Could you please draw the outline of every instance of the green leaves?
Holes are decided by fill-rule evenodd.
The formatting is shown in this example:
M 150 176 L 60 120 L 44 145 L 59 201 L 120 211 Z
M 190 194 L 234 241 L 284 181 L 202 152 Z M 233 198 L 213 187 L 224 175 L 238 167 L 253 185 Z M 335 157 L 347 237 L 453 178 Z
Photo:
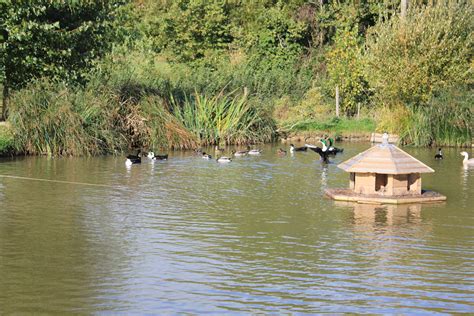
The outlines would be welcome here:
M 354 115 L 357 110 L 357 105 L 367 103 L 368 97 L 368 85 L 364 75 L 364 65 L 362 59 L 362 46 L 356 29 L 344 28 L 337 31 L 335 38 L 335 42 L 332 48 L 326 55 L 331 92 L 338 86 L 340 91 L 342 101 L 341 106 L 342 111 L 349 115 Z
M 474 21 L 472 17 L 474 12 L 474 7 L 470 4 L 455 4 L 430 6 L 413 9 L 403 23 L 396 15 L 390 20 L 380 23 L 370 30 L 367 42 L 367 77 L 370 83 L 375 89 L 379 100 L 387 105 L 399 104 L 417 106 L 424 106 L 437 92 L 445 90 L 453 86 L 461 86 L 472 84 L 472 61 Z
M 112 41 L 111 19 L 119 1 L 76 1 L 76 2 L 37 0 L 32 3 L 16 1 L 3 4 L 3 17 L 0 21 L 0 27 L 3 40 L 1 55 L 1 61 L 4 68 L 4 77 L 8 86 L 14 89 L 20 89 L 32 79 L 42 77 L 46 77 L 75 84 L 84 82 L 86 73 L 93 65 L 94 60 L 101 57 L 110 48 Z
M 158 51 L 163 50 L 171 52 L 173 57 L 180 61 L 191 61 L 202 58 L 209 55 L 211 51 L 217 51 L 226 49 L 233 39 L 231 33 L 231 27 L 229 13 L 230 5 L 225 1 L 185 0 L 175 1 L 167 7 L 155 7 L 157 18 L 152 20 L 152 26 L 150 30 L 151 35 L 155 38 L 155 46 Z

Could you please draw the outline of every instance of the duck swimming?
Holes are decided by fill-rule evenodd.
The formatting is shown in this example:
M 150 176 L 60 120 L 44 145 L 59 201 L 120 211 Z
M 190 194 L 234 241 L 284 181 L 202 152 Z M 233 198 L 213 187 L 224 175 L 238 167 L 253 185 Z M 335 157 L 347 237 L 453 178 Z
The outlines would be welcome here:
M 474 166 L 474 158 L 469 159 L 469 156 L 467 152 L 463 151 L 464 152 L 459 153 L 464 156 L 463 163 L 464 166 L 466 167 L 470 166 L 468 167 Z
M 290 152 L 293 153 L 297 151 L 307 151 L 307 147 L 306 146 L 300 147 L 296 147 L 292 144 L 290 144 Z
M 442 152 L 440 147 L 438 150 L 438 153 L 433 157 L 438 160 L 444 159 L 443 158 Z
M 283 148 L 279 148 L 277 151 L 277 155 L 281 156 L 285 156 L 287 153 L 287 151 L 282 149 Z
M 231 154 L 237 157 L 240 156 L 246 156 L 249 152 L 247 150 L 243 151 L 238 151 L 232 150 Z
M 154 160 L 167 160 L 168 158 L 168 154 L 160 155 L 155 155 L 154 152 L 149 152 L 147 156 L 149 159 Z
M 212 159 L 212 156 L 204 152 L 202 154 L 202 158 L 205 159 L 209 160 Z
M 125 158 L 127 158 L 125 162 L 126 166 L 131 166 L 133 164 L 140 164 L 141 162 L 140 151 L 138 151 L 136 155 L 129 155 Z
M 247 147 L 248 153 L 250 155 L 259 155 L 263 152 L 262 151 L 261 149 L 250 149 L 250 146 Z
M 329 146 L 328 150 L 330 153 L 335 155 L 337 153 L 342 153 L 344 149 L 342 148 L 338 148 L 333 146 L 334 140 L 332 138 L 328 138 Z
M 327 150 L 325 151 L 319 147 L 315 146 L 316 145 L 305 144 L 309 149 L 319 154 L 321 159 L 324 163 L 329 163 L 329 161 L 328 157 L 330 153 Z
M 202 148 L 196 148 L 198 149 L 194 149 L 194 153 L 197 155 L 201 155 L 203 153 Z
M 232 161 L 232 159 L 228 157 L 222 156 L 224 157 L 220 157 L 215 160 L 219 163 L 228 163 Z

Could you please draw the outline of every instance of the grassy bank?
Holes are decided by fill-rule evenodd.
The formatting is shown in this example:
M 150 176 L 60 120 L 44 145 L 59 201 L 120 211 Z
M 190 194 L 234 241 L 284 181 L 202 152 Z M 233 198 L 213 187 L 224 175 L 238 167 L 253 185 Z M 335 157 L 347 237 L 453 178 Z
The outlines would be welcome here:
M 292 125 L 287 131 L 290 132 L 299 132 L 303 131 L 316 132 L 325 132 L 333 134 L 349 133 L 360 132 L 365 132 L 370 133 L 375 131 L 376 125 L 375 121 L 372 119 L 366 118 L 358 120 L 359 119 L 340 118 L 334 117 L 329 119 L 316 121 L 314 120 L 298 122 Z
M 127 81 L 109 81 L 101 79 L 91 81 L 86 87 L 69 87 L 65 84 L 41 80 L 12 95 L 9 118 L 12 138 L 5 142 L 5 148 L 13 148 L 16 152 L 37 155 L 72 156 L 107 154 L 138 149 L 147 150 L 190 149 L 209 144 L 246 144 L 271 141 L 275 131 L 274 122 L 266 112 L 249 101 L 245 92 L 235 91 L 229 94 L 220 93 L 214 96 L 207 96 L 196 93 L 190 96 L 160 94 L 153 87 L 131 83 Z

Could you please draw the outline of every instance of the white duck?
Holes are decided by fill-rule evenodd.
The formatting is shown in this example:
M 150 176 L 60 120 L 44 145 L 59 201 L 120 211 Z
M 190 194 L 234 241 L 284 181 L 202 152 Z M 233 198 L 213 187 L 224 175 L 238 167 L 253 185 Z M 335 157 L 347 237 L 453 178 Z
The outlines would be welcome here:
M 464 156 L 463 163 L 464 166 L 473 166 L 474 168 L 474 158 L 469 159 L 469 156 L 467 152 L 463 151 L 464 152 L 459 153 Z

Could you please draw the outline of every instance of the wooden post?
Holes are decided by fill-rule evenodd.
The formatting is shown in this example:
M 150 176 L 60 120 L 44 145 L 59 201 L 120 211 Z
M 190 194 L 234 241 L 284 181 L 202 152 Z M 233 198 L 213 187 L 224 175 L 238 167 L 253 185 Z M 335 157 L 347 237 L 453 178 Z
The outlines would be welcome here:
M 404 20 L 405 20 L 407 12 L 408 6 L 408 4 L 409 0 L 401 0 L 401 4 L 400 2 L 401 8 L 401 19 Z
M 336 88 L 336 117 L 339 117 L 339 89 L 337 85 Z

